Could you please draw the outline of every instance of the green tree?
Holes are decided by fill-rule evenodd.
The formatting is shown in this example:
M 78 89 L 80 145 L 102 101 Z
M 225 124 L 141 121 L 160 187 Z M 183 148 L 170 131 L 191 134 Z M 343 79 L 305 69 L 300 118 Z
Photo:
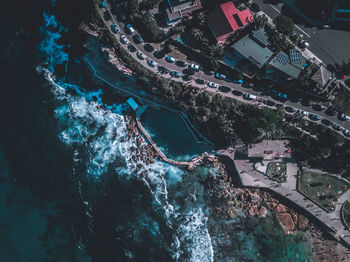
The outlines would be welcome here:
M 290 36 L 294 29 L 294 23 L 291 18 L 287 17 L 283 15 L 279 15 L 274 19 L 274 23 L 278 32 L 279 32 L 288 36 Z

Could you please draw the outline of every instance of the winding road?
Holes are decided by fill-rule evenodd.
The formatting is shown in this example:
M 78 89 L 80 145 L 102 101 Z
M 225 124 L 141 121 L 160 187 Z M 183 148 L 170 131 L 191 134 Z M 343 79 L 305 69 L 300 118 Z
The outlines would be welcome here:
M 135 32 L 132 34 L 126 34 L 126 23 L 117 20 L 110 10 L 109 3 L 105 0 L 106 6 L 97 8 L 101 18 L 110 32 L 115 36 L 115 38 L 126 51 L 137 61 L 142 65 L 162 77 L 204 89 L 211 93 L 219 93 L 225 97 L 229 97 L 244 103 L 253 104 L 260 106 L 271 107 L 265 104 L 266 101 L 272 101 L 275 105 L 282 104 L 286 107 L 290 107 L 296 110 L 302 110 L 311 114 L 317 115 L 322 119 L 314 121 L 322 125 L 321 120 L 326 119 L 332 123 L 326 127 L 332 129 L 333 131 L 343 135 L 345 138 L 350 139 L 341 131 L 337 131 L 332 128 L 333 123 L 334 123 L 340 126 L 345 130 L 350 130 L 350 121 L 342 121 L 336 116 L 330 116 L 325 113 L 325 109 L 318 111 L 309 106 L 304 105 L 299 102 L 294 102 L 289 100 L 282 102 L 270 96 L 267 88 L 255 86 L 249 87 L 245 84 L 244 88 L 241 84 L 231 83 L 216 78 L 212 75 L 208 75 L 200 70 L 192 75 L 192 80 L 186 81 L 181 78 L 177 78 L 173 77 L 169 74 L 161 74 L 158 69 L 157 66 L 163 66 L 171 71 L 182 72 L 185 68 L 172 63 L 167 62 L 164 58 L 158 58 L 153 55 L 154 51 L 150 52 L 146 51 L 144 47 L 147 44 L 152 45 L 149 43 L 135 43 L 133 39 Z M 223 93 L 222 88 L 211 88 L 205 84 L 200 84 L 195 81 L 198 79 L 204 80 L 207 82 L 211 82 L 216 83 L 220 86 L 228 87 L 232 90 Z M 242 94 L 249 94 L 254 95 L 258 98 L 255 100 L 247 100 L 243 98 Z M 115 24 L 120 29 L 120 33 L 116 34 L 111 29 L 112 24 Z M 137 57 L 137 52 L 141 52 L 149 58 L 142 60 Z M 147 59 L 151 59 L 157 63 L 156 67 L 152 67 L 147 63 Z M 128 44 L 122 43 L 120 36 L 123 34 L 129 42 Z M 111 19 L 105 19 L 104 13 L 109 12 Z M 131 42 L 135 49 L 133 53 L 128 47 Z M 273 105 L 272 108 L 277 108 Z

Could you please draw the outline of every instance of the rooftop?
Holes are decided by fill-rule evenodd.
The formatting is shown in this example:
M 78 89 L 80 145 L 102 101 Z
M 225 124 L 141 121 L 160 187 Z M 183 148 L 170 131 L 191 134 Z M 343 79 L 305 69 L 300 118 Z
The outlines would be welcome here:
M 328 71 L 325 67 L 321 65 L 319 69 L 312 75 L 311 79 L 321 86 L 325 86 L 331 77 L 332 77 L 332 73 Z
M 202 5 L 200 0 L 168 0 L 170 8 L 167 8 L 166 10 L 169 21 L 177 20 L 178 19 L 182 18 L 182 16 L 191 12 L 202 8 Z
M 289 56 L 285 52 L 281 51 L 270 61 L 269 65 L 275 68 L 293 78 L 296 79 L 298 78 L 301 72 L 304 67 L 306 60 L 306 58 L 301 55 L 300 56 L 297 60 L 293 59 L 291 60 Z
M 250 37 L 247 35 L 241 39 L 231 46 L 232 48 L 243 56 L 248 59 L 253 63 L 259 68 L 262 68 L 264 65 L 269 59 L 273 54 L 273 52 L 266 47 L 263 47 L 260 45 Z
M 253 18 L 248 8 L 240 12 L 236 8 L 232 1 L 230 1 L 220 5 L 220 7 L 212 12 L 207 16 L 208 22 L 216 38 L 224 36 L 237 30 L 243 27 L 253 21 Z
M 128 104 L 135 112 L 139 106 L 136 102 L 131 96 L 127 101 Z
M 261 29 L 253 31 L 250 34 L 250 36 L 252 39 L 263 47 L 267 47 L 269 45 L 268 36 L 266 32 L 262 27 Z

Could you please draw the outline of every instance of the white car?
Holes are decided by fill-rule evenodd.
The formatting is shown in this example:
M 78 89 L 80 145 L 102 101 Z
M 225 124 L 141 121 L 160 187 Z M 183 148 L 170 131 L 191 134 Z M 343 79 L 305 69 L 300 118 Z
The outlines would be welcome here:
M 303 48 L 307 48 L 311 45 L 309 43 L 304 40 L 301 40 L 300 42 L 300 46 Z
M 220 86 L 218 84 L 211 82 L 209 82 L 208 85 L 209 87 L 213 88 L 217 88 Z
M 150 59 L 146 62 L 152 67 L 156 67 L 157 65 L 157 63 Z
M 129 33 L 132 34 L 135 32 L 135 31 L 131 25 L 129 24 L 127 24 L 126 27 Z
M 126 35 L 121 35 L 120 39 L 123 44 L 128 44 L 129 42 L 125 36 Z
M 198 72 L 199 70 L 199 65 L 194 64 L 190 64 L 189 67 L 191 69 Z
M 305 116 L 309 115 L 309 113 L 304 111 L 300 109 L 296 111 L 298 112 L 297 113 L 303 116 Z

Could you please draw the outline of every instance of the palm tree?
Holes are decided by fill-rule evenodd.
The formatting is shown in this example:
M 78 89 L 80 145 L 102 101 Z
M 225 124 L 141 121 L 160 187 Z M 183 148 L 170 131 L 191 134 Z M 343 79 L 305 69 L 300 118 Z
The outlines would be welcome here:
M 195 39 L 195 40 L 200 41 L 202 40 L 204 36 L 202 31 L 198 28 L 194 27 L 192 30 L 192 34 Z

